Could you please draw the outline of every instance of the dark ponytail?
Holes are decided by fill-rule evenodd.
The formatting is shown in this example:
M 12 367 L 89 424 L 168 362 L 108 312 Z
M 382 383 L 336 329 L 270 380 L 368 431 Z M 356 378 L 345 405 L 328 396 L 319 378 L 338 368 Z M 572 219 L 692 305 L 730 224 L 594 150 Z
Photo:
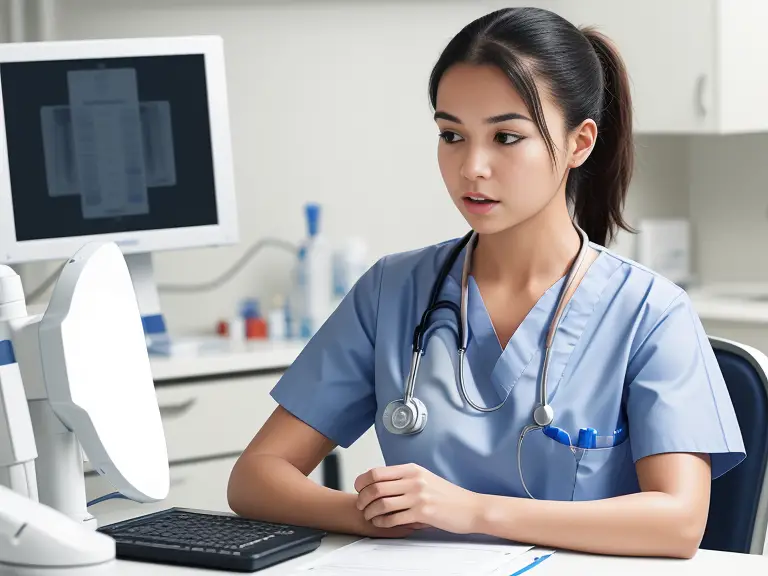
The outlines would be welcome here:
M 609 39 L 592 28 L 586 28 L 583 32 L 600 60 L 603 78 L 602 101 L 598 107 L 599 113 L 594 119 L 598 126 L 598 138 L 590 155 L 582 166 L 570 174 L 568 184 L 573 190 L 568 192 L 574 203 L 574 213 L 577 221 L 596 242 L 610 243 L 618 228 L 633 231 L 623 219 L 622 212 L 634 165 L 634 143 L 632 133 L 633 124 L 630 87 L 625 65 L 618 52 Z
M 570 171 L 565 193 L 573 209 L 574 218 L 594 242 L 607 246 L 620 228 L 633 232 L 623 218 L 622 213 L 634 163 L 631 98 L 626 69 L 617 51 L 605 37 L 592 29 L 580 30 L 558 14 L 538 8 L 525 7 L 504 9 L 486 15 L 470 23 L 451 40 L 439 58 L 430 76 L 429 91 L 431 103 L 435 108 L 439 81 L 448 68 L 458 63 L 495 66 L 504 72 L 526 105 L 547 144 L 552 160 L 556 162 L 556 146 L 545 123 L 535 79 L 541 78 L 554 101 L 563 112 L 566 130 L 571 131 L 587 118 L 593 119 L 598 126 L 598 138 L 589 157 L 582 166 Z

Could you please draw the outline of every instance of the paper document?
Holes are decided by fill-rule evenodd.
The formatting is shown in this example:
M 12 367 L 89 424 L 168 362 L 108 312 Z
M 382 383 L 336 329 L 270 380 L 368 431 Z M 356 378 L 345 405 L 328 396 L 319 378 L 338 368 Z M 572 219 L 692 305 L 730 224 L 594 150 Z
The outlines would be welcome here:
M 471 537 L 448 537 L 441 533 L 431 533 L 427 535 L 414 536 L 404 539 L 363 539 L 327 554 L 293 572 L 292 576 L 375 576 L 379 575 L 426 576 L 480 576 L 494 574 L 500 568 L 532 548 L 531 546 L 511 543 L 503 540 Z

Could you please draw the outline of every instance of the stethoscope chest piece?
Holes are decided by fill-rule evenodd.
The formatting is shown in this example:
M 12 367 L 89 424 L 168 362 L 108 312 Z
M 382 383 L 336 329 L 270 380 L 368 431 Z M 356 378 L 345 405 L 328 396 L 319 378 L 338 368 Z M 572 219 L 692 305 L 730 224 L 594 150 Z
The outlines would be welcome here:
M 383 413 L 383 423 L 388 432 L 401 435 L 414 434 L 421 432 L 425 427 L 427 420 L 427 408 L 419 399 L 412 397 L 408 402 L 401 399 L 390 402 L 385 409 Z
M 553 422 L 554 418 L 554 411 L 552 407 L 548 404 L 538 406 L 534 411 L 533 416 L 534 421 L 537 425 L 542 427 L 549 426 Z

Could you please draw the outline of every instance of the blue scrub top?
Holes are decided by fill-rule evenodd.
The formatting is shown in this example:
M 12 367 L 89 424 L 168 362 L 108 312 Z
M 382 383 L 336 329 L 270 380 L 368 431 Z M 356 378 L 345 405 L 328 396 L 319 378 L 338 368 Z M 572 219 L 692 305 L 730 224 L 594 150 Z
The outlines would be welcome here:
M 428 421 L 422 433 L 408 436 L 388 434 L 382 423 L 382 412 L 390 401 L 401 398 L 411 362 L 413 331 L 426 307 L 437 274 L 457 239 L 437 245 L 382 258 L 362 277 L 272 390 L 272 397 L 288 411 L 342 447 L 348 447 L 374 424 L 386 464 L 416 463 L 459 486 L 481 493 L 525 497 L 517 467 L 518 438 L 538 402 L 538 377 L 542 367 L 544 343 L 564 278 L 555 283 L 535 304 L 504 349 L 500 346 L 475 281 L 470 276 L 468 307 L 469 339 L 464 373 L 467 392 L 476 405 L 492 406 L 507 398 L 505 405 L 495 412 L 480 413 L 464 402 L 457 386 L 457 327 L 455 315 L 441 309 L 434 314 L 414 393 L 428 408 Z M 547 392 L 555 414 L 554 425 L 567 431 L 575 443 L 581 428 L 596 428 L 598 435 L 609 435 L 622 426 L 628 433 L 626 440 L 611 448 L 575 451 L 536 430 L 527 434 L 521 448 L 521 465 L 527 488 L 535 498 L 555 500 L 601 499 L 640 491 L 634 462 L 648 455 L 669 452 L 710 453 L 714 479 L 744 460 L 745 450 L 732 403 L 708 339 L 688 297 L 681 288 L 657 274 L 596 244 L 591 246 L 600 252 L 567 304 L 552 347 Z M 459 304 L 463 251 L 441 289 L 441 297 Z

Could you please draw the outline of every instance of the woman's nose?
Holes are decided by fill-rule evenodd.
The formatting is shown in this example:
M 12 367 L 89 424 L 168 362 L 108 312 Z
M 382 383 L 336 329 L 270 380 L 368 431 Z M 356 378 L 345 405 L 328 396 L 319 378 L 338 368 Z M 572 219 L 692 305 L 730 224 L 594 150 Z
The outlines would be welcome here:
M 486 179 L 490 178 L 491 173 L 489 156 L 486 150 L 481 147 L 477 146 L 475 147 L 467 147 L 467 154 L 462 163 L 461 172 L 461 176 L 466 179 L 472 181 L 482 178 Z

